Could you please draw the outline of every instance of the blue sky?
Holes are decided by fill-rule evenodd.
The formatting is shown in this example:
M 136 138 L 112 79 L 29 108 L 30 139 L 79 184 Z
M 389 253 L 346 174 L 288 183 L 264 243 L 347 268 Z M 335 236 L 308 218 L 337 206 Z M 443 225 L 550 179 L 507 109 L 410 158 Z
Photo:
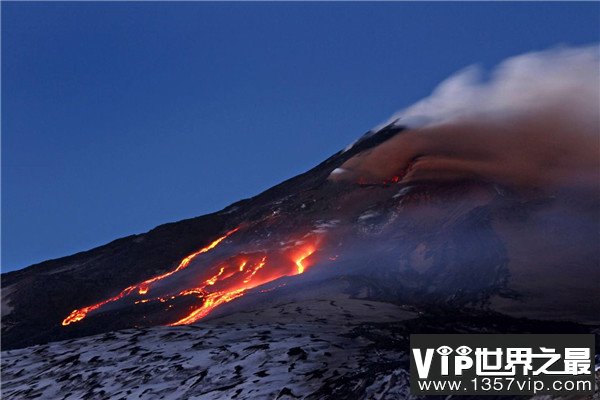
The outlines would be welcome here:
M 477 63 L 488 69 L 509 56 L 559 45 L 579 45 L 599 42 L 599 3 L 122 3 L 2 3 L 2 271 L 7 271 L 94 247 L 126 235 L 147 231 L 157 225 L 216 211 L 241 198 L 249 197 L 312 167 L 397 111 L 430 93 L 439 82 L 463 67 Z

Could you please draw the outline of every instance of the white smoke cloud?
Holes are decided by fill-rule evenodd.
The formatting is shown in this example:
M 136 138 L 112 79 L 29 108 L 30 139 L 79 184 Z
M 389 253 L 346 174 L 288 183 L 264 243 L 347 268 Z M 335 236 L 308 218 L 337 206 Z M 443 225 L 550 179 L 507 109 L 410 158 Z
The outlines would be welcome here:
M 489 79 L 485 79 L 481 68 L 477 66 L 470 66 L 447 79 L 438 86 L 430 96 L 399 112 L 378 128 L 394 123 L 398 125 L 413 127 L 453 121 L 462 119 L 486 117 L 493 118 L 504 118 L 509 114 L 522 114 L 550 108 L 568 109 L 571 117 L 587 124 L 592 123 L 597 127 L 600 103 L 600 45 L 575 48 L 556 48 L 544 51 L 528 53 L 507 59 L 495 68 L 491 73 Z

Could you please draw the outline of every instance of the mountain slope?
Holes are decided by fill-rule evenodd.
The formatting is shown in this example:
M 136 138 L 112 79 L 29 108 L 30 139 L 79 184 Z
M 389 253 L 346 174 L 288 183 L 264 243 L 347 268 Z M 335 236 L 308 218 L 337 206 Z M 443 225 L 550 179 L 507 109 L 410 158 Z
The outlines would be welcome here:
M 418 332 L 438 333 L 546 332 L 550 329 L 556 332 L 588 332 L 587 328 L 571 324 L 543 323 L 479 314 L 452 314 L 430 311 L 427 315 L 395 305 L 338 295 L 314 300 L 289 298 L 269 306 L 237 313 L 188 326 L 128 329 L 99 335 L 2 352 L 3 399 L 35 398 L 94 399 L 139 398 L 158 399 L 221 398 L 244 399 L 268 398 L 279 399 L 409 399 L 409 362 L 407 352 L 410 334 Z
M 379 183 L 331 182 L 327 176 L 349 159 L 408 131 L 394 125 L 368 134 L 344 152 L 340 152 L 309 171 L 276 186 L 255 197 L 235 203 L 220 212 L 157 227 L 145 234 L 130 236 L 89 251 L 46 262 L 2 276 L 2 347 L 9 349 L 128 328 L 186 324 L 271 305 L 282 299 L 302 292 L 305 300 L 333 298 L 340 295 L 413 306 L 425 310 L 440 307 L 460 312 L 470 309 L 491 313 L 499 312 L 518 317 L 598 324 L 599 297 L 589 295 L 595 293 L 598 273 L 594 260 L 600 259 L 598 247 L 590 245 L 597 236 L 596 225 L 589 218 L 597 209 L 573 194 L 524 196 L 492 182 L 470 179 L 446 182 L 424 181 L 403 185 L 396 176 Z
M 219 236 L 224 232 L 241 224 L 262 219 L 271 212 L 272 203 L 284 197 L 296 196 L 311 190 L 318 191 L 318 187 L 324 184 L 329 173 L 353 155 L 398 133 L 402 129 L 392 128 L 363 141 L 351 151 L 338 153 L 311 170 L 282 183 L 250 199 L 239 201 L 219 212 L 160 226 L 144 234 L 134 235 L 119 239 L 100 247 L 58 259 L 46 261 L 17 271 L 2 274 L 2 348 L 12 348 L 132 326 L 134 324 L 121 322 L 106 326 L 87 326 L 67 331 L 61 326 L 61 321 L 75 308 L 96 302 L 113 295 L 121 289 L 172 269 L 179 261 Z

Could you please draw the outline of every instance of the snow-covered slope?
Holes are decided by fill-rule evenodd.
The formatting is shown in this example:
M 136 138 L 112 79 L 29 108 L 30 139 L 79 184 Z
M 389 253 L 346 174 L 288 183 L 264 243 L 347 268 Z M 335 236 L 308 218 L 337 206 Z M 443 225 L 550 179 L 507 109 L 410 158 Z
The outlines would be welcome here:
M 404 398 L 408 395 L 406 354 L 390 342 L 388 348 L 379 347 L 374 351 L 375 340 L 353 334 L 353 330 L 369 321 L 390 322 L 414 318 L 416 314 L 390 304 L 338 297 L 334 300 L 315 300 L 282 304 L 266 310 L 240 313 L 190 326 L 131 329 L 84 338 L 2 352 L 3 399 L 39 398 L 44 399 L 128 399 L 132 398 L 155 399 L 211 399 L 322 398 L 358 395 L 370 398 Z

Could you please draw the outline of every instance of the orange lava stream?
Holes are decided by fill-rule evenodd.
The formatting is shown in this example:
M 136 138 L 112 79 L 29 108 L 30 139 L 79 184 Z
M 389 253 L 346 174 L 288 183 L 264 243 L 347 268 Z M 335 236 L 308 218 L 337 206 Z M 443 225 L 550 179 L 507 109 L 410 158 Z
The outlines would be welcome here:
M 307 247 L 304 252 L 295 259 L 295 263 L 297 267 L 297 274 L 302 274 L 305 270 L 306 267 L 302 264 L 304 260 L 315 252 L 315 248 L 313 247 Z
M 135 285 L 130 286 L 124 289 L 118 294 L 101 302 L 79 309 L 73 311 L 62 321 L 62 325 L 66 326 L 72 323 L 80 321 L 86 317 L 89 312 L 96 310 L 107 304 L 121 299 L 130 294 L 137 289 L 139 294 L 146 294 L 149 290 L 150 285 L 155 282 L 163 279 L 173 274 L 186 268 L 195 257 L 203 253 L 205 253 L 216 247 L 221 242 L 232 234 L 239 230 L 239 227 L 228 232 L 211 243 L 207 246 L 185 257 L 174 270 L 156 276 Z
M 320 237 L 313 237 L 292 247 L 272 250 L 261 250 L 250 253 L 241 253 L 207 266 L 198 272 L 200 284 L 196 283 L 192 287 L 160 297 L 137 299 L 133 304 L 142 304 L 154 301 L 166 302 L 182 296 L 191 296 L 198 297 L 201 301 L 201 305 L 191 308 L 187 316 L 169 324 L 171 326 L 193 323 L 205 317 L 217 307 L 242 296 L 248 291 L 252 289 L 285 276 L 299 275 L 305 272 L 310 265 L 308 258 L 316 252 Z M 96 304 L 75 310 L 61 322 L 65 326 L 82 320 L 91 312 L 107 304 L 121 299 L 135 293 L 142 295 L 149 293 L 152 284 L 186 268 L 195 257 L 214 248 L 226 238 L 238 230 L 237 228 L 228 232 L 205 247 L 184 258 L 175 269 L 126 288 L 117 295 Z M 273 290 L 274 288 L 261 291 L 262 292 Z
M 213 309 L 222 304 L 233 300 L 243 295 L 247 288 L 240 288 L 238 289 L 226 292 L 216 292 L 208 294 L 204 299 L 203 305 L 199 308 L 193 311 L 192 313 L 176 322 L 169 324 L 169 326 L 173 326 L 189 324 L 193 323 L 203 318 L 210 313 Z
M 303 246 L 298 254 L 294 254 L 291 260 L 286 258 L 275 261 L 273 267 L 267 270 L 263 269 L 267 264 L 267 255 L 263 256 L 259 261 L 253 262 L 245 259 L 240 263 L 232 263 L 220 268 L 219 273 L 204 282 L 200 287 L 182 292 L 179 294 L 205 293 L 202 305 L 183 318 L 168 325 L 174 326 L 194 323 L 205 317 L 217 307 L 242 296 L 249 290 L 284 276 L 302 274 L 306 269 L 305 260 L 316 251 L 315 246 Z M 220 282 L 225 288 L 210 293 L 206 290 L 208 286 L 213 286 Z M 224 275 L 224 270 L 230 267 L 231 273 Z M 224 280 L 218 281 L 220 276 L 225 276 Z M 236 281 L 240 274 L 245 275 Z M 252 267 L 245 270 L 246 265 Z

